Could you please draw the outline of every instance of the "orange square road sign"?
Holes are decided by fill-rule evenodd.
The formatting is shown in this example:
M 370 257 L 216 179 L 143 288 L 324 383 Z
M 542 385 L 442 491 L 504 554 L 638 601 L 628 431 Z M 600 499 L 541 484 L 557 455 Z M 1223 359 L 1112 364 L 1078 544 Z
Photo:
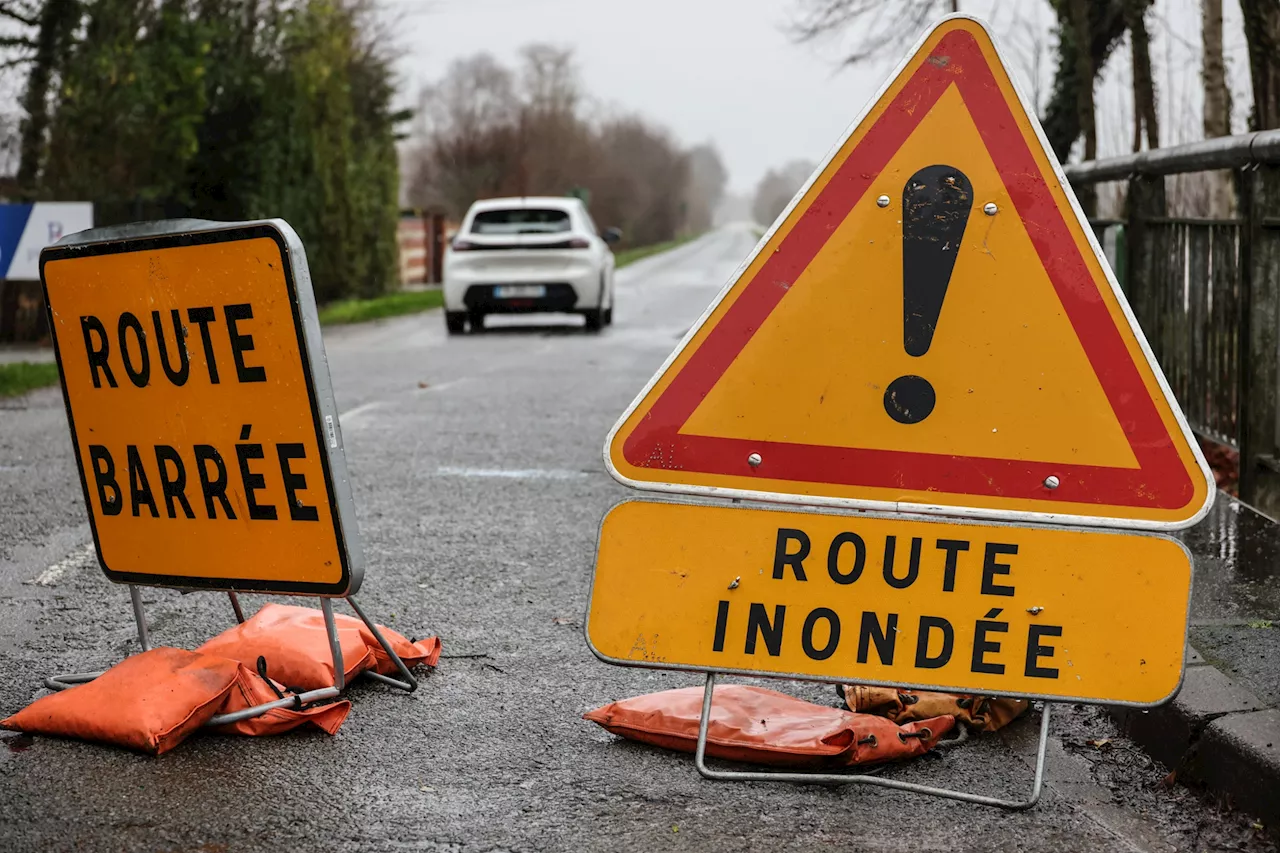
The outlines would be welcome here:
M 363 563 L 334 402 L 303 247 L 292 229 L 280 219 L 253 223 L 158 223 L 82 232 L 42 251 L 41 274 L 72 436 L 99 561 L 112 581 L 153 585 L 339 596 L 358 590 Z
M 1168 529 L 1190 526 L 1207 512 L 1215 491 L 1202 456 L 1033 116 L 1020 99 L 987 31 L 975 20 L 953 16 L 931 31 L 807 185 L 717 300 L 619 421 L 606 442 L 606 464 L 616 479 L 635 488 L 765 500 L 1116 527 Z
M 1168 700 L 1181 683 L 1191 587 L 1191 559 L 1181 543 L 1159 535 L 922 519 L 900 515 L 848 514 L 633 500 L 614 507 L 603 520 L 585 631 L 591 650 L 605 662 L 633 666 L 879 684 L 1073 701 L 1154 705 Z

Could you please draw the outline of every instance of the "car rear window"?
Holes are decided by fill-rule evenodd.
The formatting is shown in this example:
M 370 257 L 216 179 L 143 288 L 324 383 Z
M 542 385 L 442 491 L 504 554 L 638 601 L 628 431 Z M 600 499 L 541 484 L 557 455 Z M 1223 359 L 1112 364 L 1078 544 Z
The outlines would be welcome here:
M 569 213 L 565 210 L 553 209 L 520 208 L 479 211 L 475 216 L 471 226 L 472 233 L 481 234 L 537 234 L 567 232 L 571 229 Z

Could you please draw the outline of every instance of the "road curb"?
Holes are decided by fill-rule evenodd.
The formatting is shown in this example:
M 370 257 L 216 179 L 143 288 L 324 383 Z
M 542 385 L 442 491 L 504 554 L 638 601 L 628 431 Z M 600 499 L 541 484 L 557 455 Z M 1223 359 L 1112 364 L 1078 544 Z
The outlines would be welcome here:
M 1116 706 L 1109 707 L 1110 714 L 1124 733 L 1173 770 L 1178 780 L 1203 786 L 1242 811 L 1260 818 L 1270 829 L 1280 827 L 1280 709 L 1273 709 L 1242 685 L 1236 683 L 1188 646 L 1188 665 L 1183 684 L 1175 698 L 1163 706 L 1147 710 Z

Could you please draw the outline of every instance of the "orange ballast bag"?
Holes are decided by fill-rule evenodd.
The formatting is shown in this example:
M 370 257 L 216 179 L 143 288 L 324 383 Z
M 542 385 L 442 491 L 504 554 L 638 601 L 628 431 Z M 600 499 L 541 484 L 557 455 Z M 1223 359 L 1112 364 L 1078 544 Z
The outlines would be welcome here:
M 127 658 L 94 680 L 38 699 L 21 711 L 0 722 L 0 726 L 29 733 L 99 741 L 157 755 L 171 750 L 221 710 L 237 679 L 239 665 L 233 660 L 179 649 L 159 647 Z
M 255 736 L 280 734 L 305 725 L 313 725 L 331 735 L 335 735 L 349 714 L 351 704 L 346 698 L 328 704 L 307 706 L 301 709 L 290 707 L 272 709 L 258 716 L 211 728 L 216 733 Z M 273 701 L 291 696 L 283 686 L 239 665 L 236 678 L 223 706 L 219 709 L 218 714 L 229 714 Z
M 313 608 L 267 603 L 252 617 L 214 637 L 199 647 L 198 651 L 236 660 L 248 667 L 255 667 L 258 657 L 266 658 L 267 676 L 297 692 L 334 686 L 335 682 L 332 654 L 322 612 Z M 374 666 L 376 661 L 360 632 L 353 626 L 337 623 L 337 634 L 342 652 L 345 681 L 349 683 L 360 673 Z
M 979 732 L 992 732 L 998 730 L 1027 711 L 1030 702 L 1023 699 L 1000 698 L 971 694 L 957 694 L 848 684 L 843 686 L 844 697 L 851 711 L 882 716 L 899 723 L 903 723 L 943 715 L 952 716 L 972 730 Z
M 199 650 L 237 660 L 252 669 L 260 656 L 265 658 L 269 677 L 301 692 L 334 685 L 332 657 L 322 612 L 314 608 L 268 603 L 250 618 L 206 642 Z M 347 684 L 368 668 L 386 675 L 396 675 L 397 668 L 362 620 L 335 613 L 335 624 L 343 657 L 344 678 Z M 422 663 L 433 667 L 438 661 L 441 645 L 435 636 L 414 644 L 397 632 L 383 626 L 378 626 L 388 643 L 409 667 Z
M 708 731 L 707 754 L 717 758 L 768 765 L 816 768 L 875 764 L 912 757 L 928 751 L 955 725 L 951 717 L 941 717 L 900 726 L 887 719 L 814 704 L 771 690 L 741 685 L 728 685 L 715 688 Z M 587 713 L 583 717 L 622 737 L 682 752 L 695 752 L 704 693 L 702 686 L 649 694 L 615 702 Z
M 378 629 L 392 649 L 410 669 L 418 665 L 433 667 L 437 665 L 442 648 L 440 639 L 434 636 L 415 642 L 410 640 L 395 630 L 379 624 Z M 384 675 L 398 675 L 399 672 L 393 661 L 363 621 L 349 616 L 339 614 L 335 617 L 339 626 L 354 624 L 359 630 L 368 647 L 373 653 L 376 661 L 374 671 Z

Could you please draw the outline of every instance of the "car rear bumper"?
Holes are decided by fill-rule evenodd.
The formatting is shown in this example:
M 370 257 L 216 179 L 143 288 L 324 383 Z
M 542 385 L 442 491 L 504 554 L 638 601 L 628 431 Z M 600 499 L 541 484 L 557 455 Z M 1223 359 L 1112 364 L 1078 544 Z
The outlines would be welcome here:
M 579 295 L 572 285 L 565 283 L 540 283 L 545 289 L 545 295 L 541 297 L 499 297 L 495 291 L 502 285 L 476 284 L 467 287 L 462 297 L 462 301 L 467 311 L 485 313 L 512 313 L 567 312 L 575 310 L 579 302 Z
M 560 275 L 518 275 L 507 278 L 488 271 L 483 274 L 471 274 L 467 271 L 446 268 L 444 286 L 445 308 L 450 311 L 480 311 L 488 313 L 556 312 L 580 311 L 598 307 L 601 301 L 600 274 L 599 270 L 571 271 L 567 275 L 562 271 Z M 505 285 L 539 285 L 545 287 L 545 295 L 538 298 L 500 298 L 495 295 L 495 288 Z

